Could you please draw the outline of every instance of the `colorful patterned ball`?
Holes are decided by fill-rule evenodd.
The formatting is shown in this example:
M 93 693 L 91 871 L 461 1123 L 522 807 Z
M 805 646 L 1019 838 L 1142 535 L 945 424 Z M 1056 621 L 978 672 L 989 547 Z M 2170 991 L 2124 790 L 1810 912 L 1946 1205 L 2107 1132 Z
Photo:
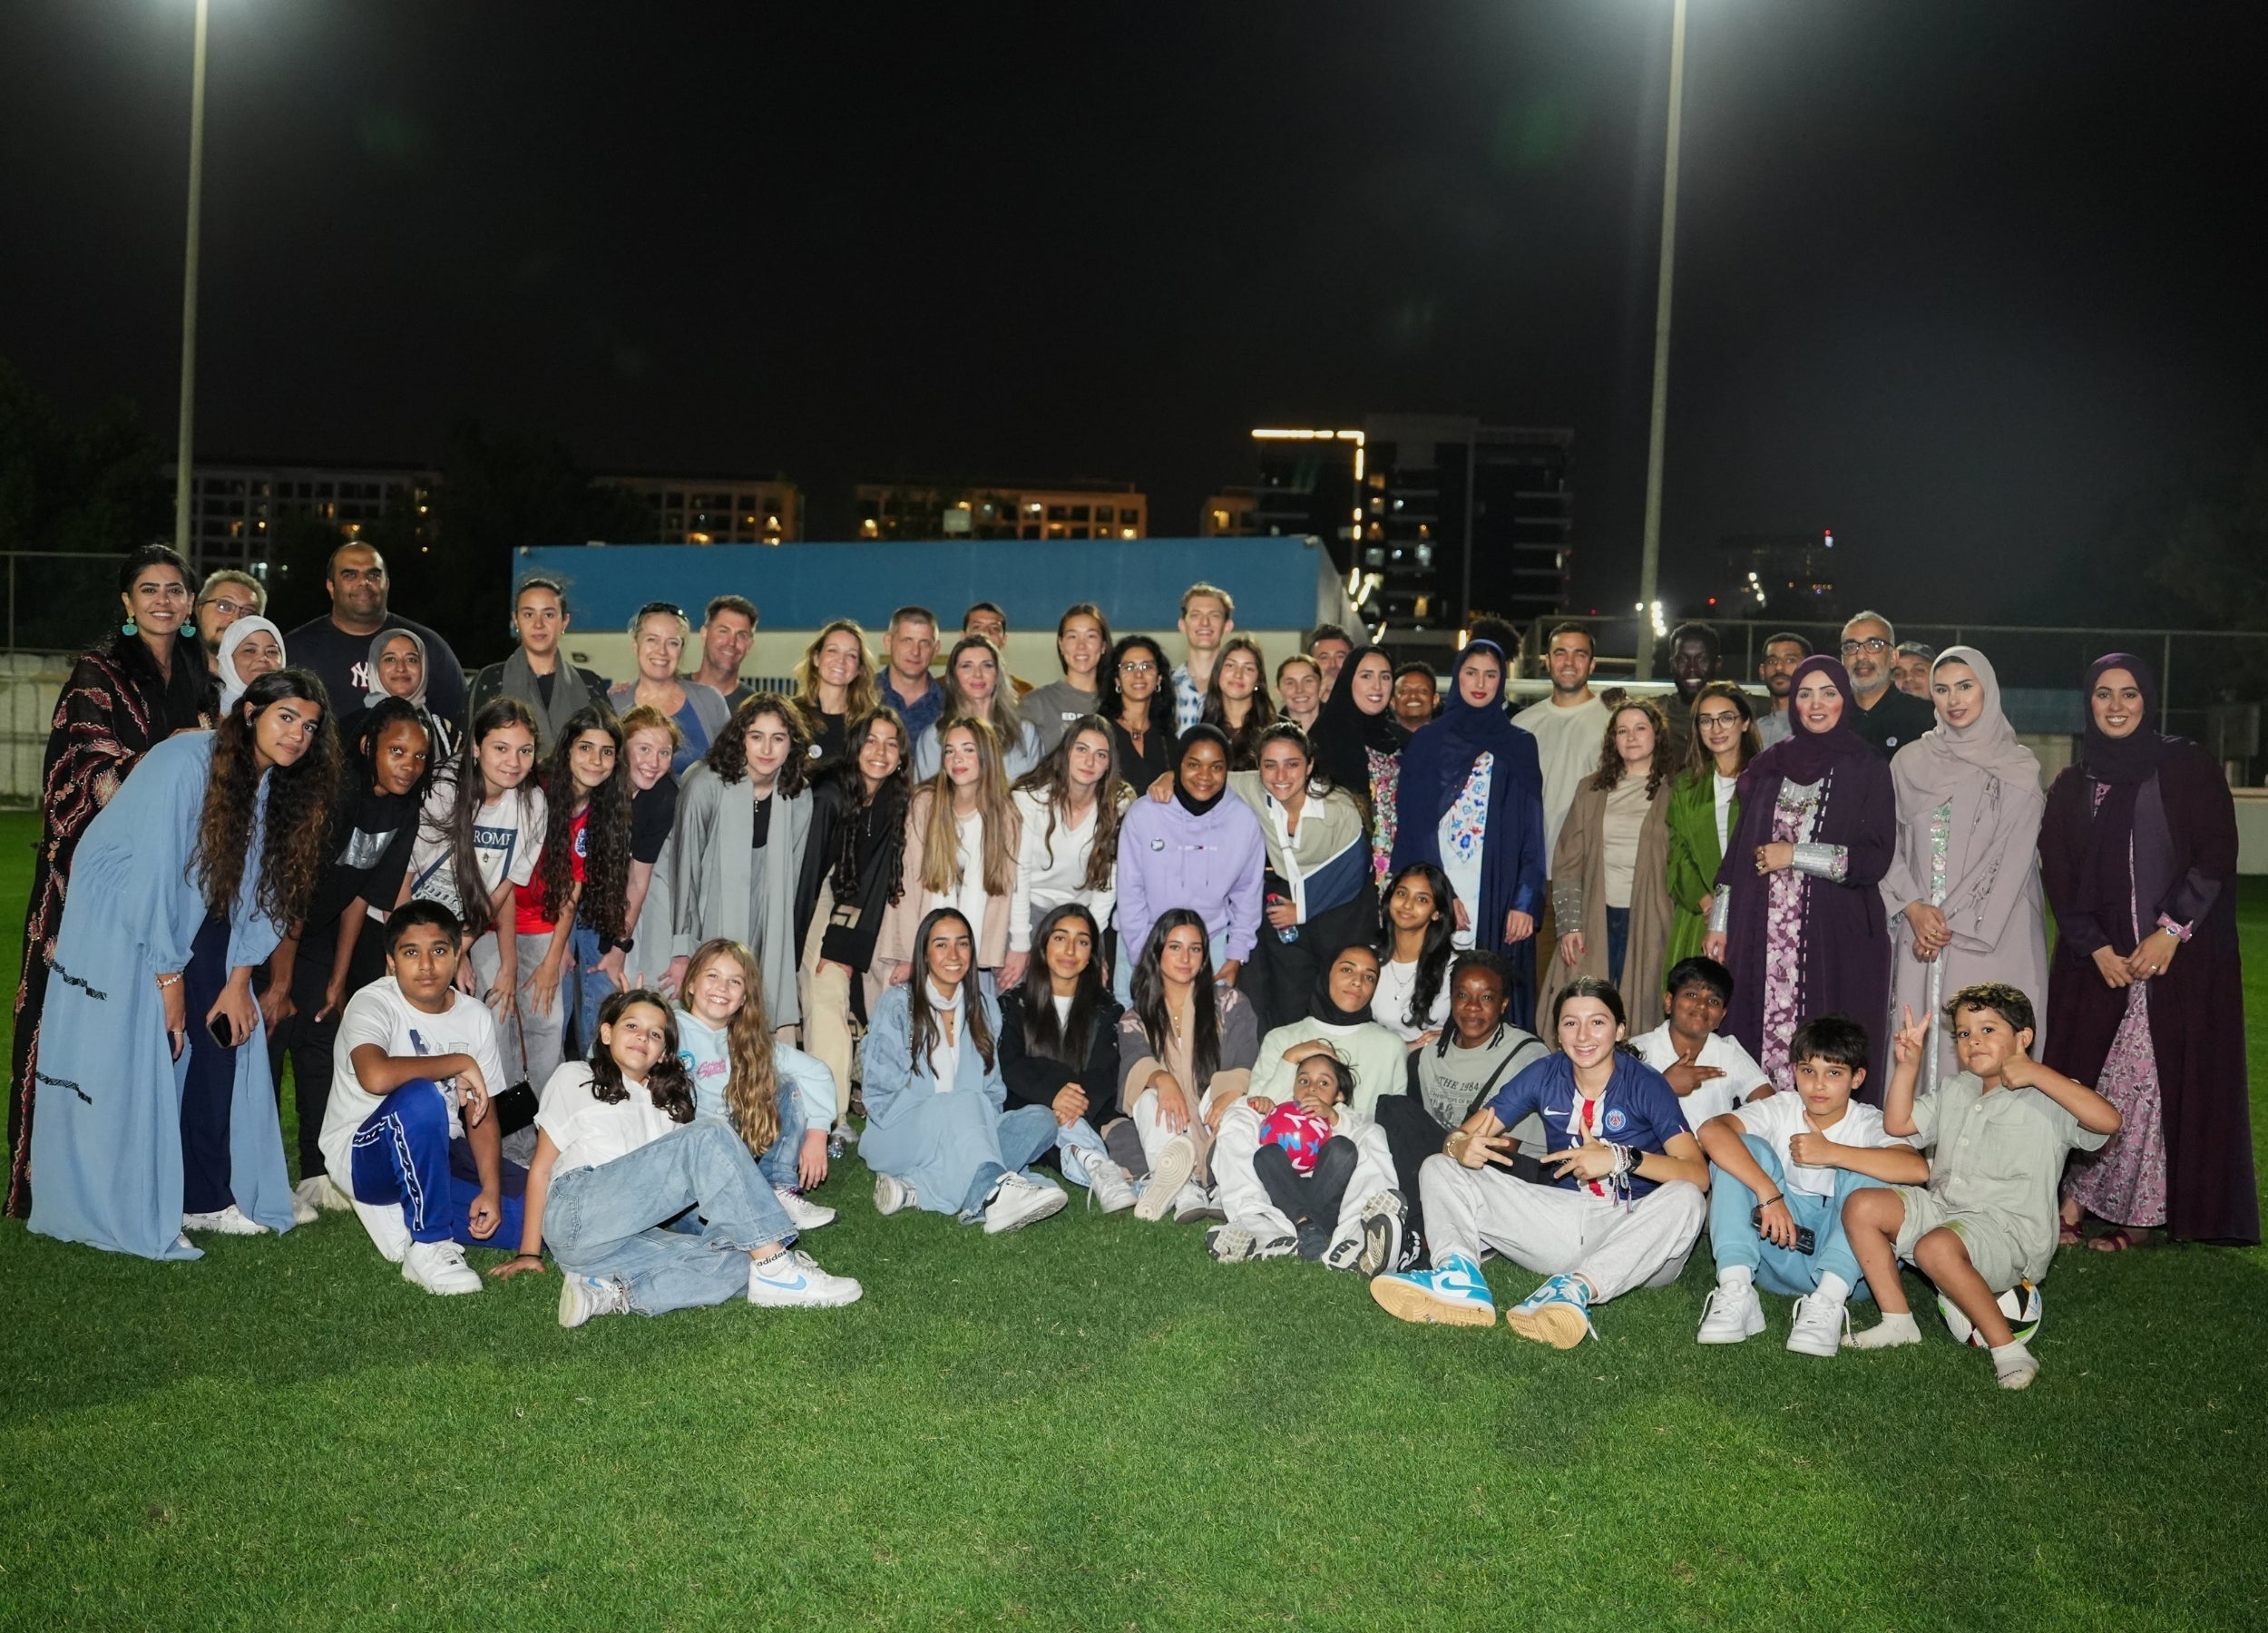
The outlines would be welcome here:
M 1325 1118 L 1300 1108 L 1294 1102 L 1278 1105 L 1263 1122 L 1260 1133 L 1262 1145 L 1272 1144 L 1282 1148 L 1295 1170 L 1302 1175 L 1312 1174 L 1325 1143 L 1332 1137 L 1333 1126 Z

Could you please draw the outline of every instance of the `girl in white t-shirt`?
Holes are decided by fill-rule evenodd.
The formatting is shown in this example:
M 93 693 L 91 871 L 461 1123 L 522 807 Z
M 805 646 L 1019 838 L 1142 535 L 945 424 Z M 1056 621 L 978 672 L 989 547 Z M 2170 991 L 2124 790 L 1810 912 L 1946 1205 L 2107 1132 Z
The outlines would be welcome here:
M 425 802 L 400 898 L 437 900 L 456 913 L 465 930 L 467 953 L 457 975 L 460 990 L 479 993 L 496 1015 L 508 1082 L 523 1078 L 527 1067 L 513 1019 L 518 988 L 517 941 L 508 909 L 515 887 L 530 883 L 543 851 L 547 816 L 546 798 L 533 779 L 537 736 L 535 719 L 524 702 L 503 696 L 479 710 L 456 760 L 437 774 Z M 461 798 L 463 789 L 478 787 L 478 800 Z
M 1380 910 L 1379 977 L 1373 1001 L 1373 1017 L 1413 1050 L 1438 1040 L 1448 1019 L 1450 998 L 1449 969 L 1455 955 L 1454 895 L 1445 872 L 1431 863 L 1410 863 L 1399 869 L 1390 881 Z
M 807 1254 L 788 1249 L 797 1233 L 738 1134 L 724 1121 L 696 1118 L 692 1083 L 678 1053 L 678 1032 L 668 1000 L 657 992 L 635 990 L 612 995 L 601 1007 L 591 1061 L 562 1064 L 545 1087 L 535 1125 L 540 1134 L 528 1177 L 520 1255 L 490 1274 L 501 1277 L 543 1270 L 542 1249 L 547 1241 L 563 1273 L 559 1322 L 572 1328 L 600 1314 L 631 1312 L 650 1315 L 745 1296 L 751 1304 L 777 1306 L 842 1305 L 856 1301 L 864 1291 L 856 1281 L 825 1273 Z M 693 1212 L 705 1223 L 699 1234 L 667 1227 Z

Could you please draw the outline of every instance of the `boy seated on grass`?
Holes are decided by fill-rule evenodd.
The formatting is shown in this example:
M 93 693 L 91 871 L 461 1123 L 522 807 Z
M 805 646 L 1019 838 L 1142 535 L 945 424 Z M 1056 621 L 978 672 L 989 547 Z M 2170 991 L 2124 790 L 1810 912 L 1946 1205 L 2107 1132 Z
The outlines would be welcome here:
M 1789 1050 L 1793 1090 L 1750 1101 L 1704 1122 L 1697 1138 L 1711 1161 L 1710 1231 L 1719 1282 L 1706 1302 L 1696 1339 L 1704 1345 L 1738 1344 L 1766 1325 L 1756 1286 L 1796 1299 L 1787 1349 L 1832 1359 L 1848 1324 L 1845 1300 L 1866 1288 L 1841 1222 L 1844 1202 L 1857 1188 L 1929 1180 L 1929 1164 L 1919 1153 L 1885 1132 L 1882 1112 L 1853 1099 L 1866 1079 L 1871 1043 L 1864 1027 L 1838 1014 L 1804 1020 L 1794 1032 Z M 1799 1242 L 1803 1231 L 1812 1233 L 1808 1251 Z
M 1870 1350 L 1921 1341 L 1901 1280 L 1899 1261 L 1911 1262 L 1960 1310 L 1989 1349 L 2001 1387 L 2023 1389 L 2036 1377 L 2039 1364 L 2012 1332 L 1998 1303 L 1999 1294 L 2046 1274 L 2057 1245 L 2058 1187 L 2069 1151 L 2098 1149 L 2121 1125 L 2119 1110 L 2103 1096 L 2029 1058 L 2035 1015 L 2027 995 L 2005 983 L 1981 983 L 1960 990 L 1944 1008 L 1963 1071 L 1917 1101 L 1914 1093 L 1922 1054 L 1935 1044 L 1908 1010 L 1894 1040 L 1895 1064 L 1882 1113 L 1886 1131 L 1932 1151 L 1930 1184 L 1857 1191 L 1844 1203 L 1844 1228 L 1884 1319 L 1843 1343 Z
M 357 1215 L 383 1257 L 402 1266 L 403 1277 L 435 1295 L 475 1294 L 482 1283 L 463 1259 L 465 1245 L 513 1249 L 518 1243 L 527 1171 L 502 1156 L 501 1137 L 489 1103 L 503 1075 L 494 1021 L 486 1004 L 455 986 L 463 944 L 461 922 L 448 905 L 419 898 L 395 910 L 383 931 L 388 974 L 353 994 L 340 1018 L 328 1105 L 318 1140 L 329 1175 L 345 1180 Z
M 1307 1051 L 1297 1063 L 1290 1101 L 1250 1095 L 1236 1102 L 1224 1116 L 1212 1163 L 1226 1222 L 1207 1232 L 1207 1250 L 1217 1262 L 1230 1263 L 1296 1255 L 1342 1269 L 1353 1267 L 1363 1247 L 1359 1211 L 1364 1201 L 1392 1194 L 1393 1173 L 1385 1137 L 1353 1106 L 1356 1074 L 1324 1040 L 1302 1045 Z
M 1719 1032 L 1735 988 L 1732 975 L 1722 963 L 1699 955 L 1684 958 L 1670 969 L 1665 982 L 1665 1021 L 1630 1041 L 1645 1063 L 1661 1072 L 1678 1097 L 1688 1128 L 1697 1136 L 1706 1121 L 1748 1101 L 1752 1095 L 1769 1095 L 1774 1088 L 1768 1075 L 1737 1040 Z

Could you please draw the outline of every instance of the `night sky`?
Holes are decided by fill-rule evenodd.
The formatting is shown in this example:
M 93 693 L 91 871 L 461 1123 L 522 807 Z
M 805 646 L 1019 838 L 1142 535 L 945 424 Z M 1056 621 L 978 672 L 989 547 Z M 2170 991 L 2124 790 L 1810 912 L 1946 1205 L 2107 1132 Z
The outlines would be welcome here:
M 1204 494 L 1250 478 L 1251 425 L 1356 421 L 1364 410 L 1445 410 L 1577 431 L 1577 607 L 1632 599 L 1642 504 L 1669 0 L 901 8 L 215 0 L 210 83 L 199 448 L 203 456 L 428 461 L 455 416 L 556 432 L 594 467 L 789 474 L 838 528 L 861 475 L 1098 475 L 1143 485 L 1158 533 L 1191 532 Z M 2119 495 L 2242 456 L 2268 425 L 2268 174 L 2262 6 L 1693 0 L 1665 526 L 1666 589 L 1700 589 L 1692 563 L 1725 534 L 1834 527 L 1853 593 L 1916 616 L 1964 594 L 1984 613 L 2021 615 L 2059 550 L 2096 532 Z M 0 15 L 0 353 L 73 407 L 130 394 L 169 443 L 174 424 L 191 0 L 10 0 Z

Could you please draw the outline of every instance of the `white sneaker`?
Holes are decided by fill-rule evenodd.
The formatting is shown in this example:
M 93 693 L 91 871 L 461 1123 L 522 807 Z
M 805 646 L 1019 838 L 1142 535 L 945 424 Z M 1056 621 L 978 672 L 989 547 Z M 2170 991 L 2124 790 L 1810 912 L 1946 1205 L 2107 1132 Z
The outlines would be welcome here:
M 203 1213 L 184 1213 L 181 1226 L 183 1232 L 207 1232 L 232 1236 L 252 1236 L 268 1233 L 268 1228 L 242 1214 L 238 1206 L 232 1203 L 221 1210 Z
M 1136 1206 L 1136 1194 L 1124 1170 L 1116 1162 L 1082 1149 L 1079 1155 L 1088 1175 L 1090 1199 L 1106 1215 L 1121 1212 Z
M 1696 1338 L 1702 1345 L 1734 1345 L 1762 1332 L 1767 1324 L 1753 1283 L 1728 1286 L 1722 1282 L 1706 1297 L 1703 1316 Z
M 352 1201 L 328 1175 L 315 1175 L 302 1179 L 293 1189 L 295 1198 L 321 1211 L 347 1211 L 353 1207 Z
M 1068 1195 L 1058 1186 L 1031 1180 L 1018 1173 L 1005 1176 L 984 1209 L 984 1234 L 1002 1234 L 1051 1217 L 1068 1203 Z
M 912 1185 L 891 1175 L 884 1174 L 876 1177 L 874 1198 L 876 1213 L 887 1217 L 916 1204 L 916 1191 Z
M 1217 1263 L 1237 1263 L 1287 1257 L 1297 1251 L 1297 1242 L 1295 1237 L 1279 1234 L 1264 1237 L 1247 1227 L 1224 1224 L 1207 1231 L 1206 1244 L 1208 1254 Z
M 313 1203 L 300 1197 L 295 1188 L 291 1203 L 295 1227 L 313 1224 L 319 1216 L 319 1210 Z
M 1834 1357 L 1850 1325 L 1847 1304 L 1843 1299 L 1832 1300 L 1815 1293 L 1795 1300 L 1792 1328 L 1784 1347 L 1791 1352 L 1825 1358 Z
M 629 1306 L 627 1291 L 619 1282 L 562 1272 L 561 1295 L 558 1306 L 558 1322 L 564 1328 L 579 1327 L 595 1315 L 628 1312 Z
M 858 1281 L 823 1271 L 809 1254 L 797 1250 L 776 1255 L 769 1259 L 751 1262 L 748 1296 L 749 1304 L 772 1307 L 835 1307 L 858 1302 L 864 1291 Z
M 1152 1166 L 1151 1173 L 1135 1209 L 1137 1217 L 1149 1223 L 1161 1220 L 1173 1208 L 1178 1195 L 1195 1169 L 1196 1156 L 1195 1146 L 1186 1135 L 1175 1135 L 1165 1142 Z
M 451 1296 L 481 1292 L 481 1278 L 464 1261 L 463 1247 L 452 1239 L 428 1243 L 410 1242 L 402 1260 L 402 1277 L 435 1295 Z
M 1211 1191 L 1193 1181 L 1181 1187 L 1175 1199 L 1174 1217 L 1176 1224 L 1184 1224 L 1208 1218 L 1226 1222 L 1226 1216 Z
M 783 1211 L 799 1231 L 816 1229 L 834 1222 L 837 1217 L 836 1210 L 808 1201 L 798 1193 L 785 1188 L 774 1186 L 774 1193 Z
M 373 1204 L 355 1200 L 351 1206 L 377 1250 L 389 1263 L 401 1264 L 413 1239 L 398 1203 Z

